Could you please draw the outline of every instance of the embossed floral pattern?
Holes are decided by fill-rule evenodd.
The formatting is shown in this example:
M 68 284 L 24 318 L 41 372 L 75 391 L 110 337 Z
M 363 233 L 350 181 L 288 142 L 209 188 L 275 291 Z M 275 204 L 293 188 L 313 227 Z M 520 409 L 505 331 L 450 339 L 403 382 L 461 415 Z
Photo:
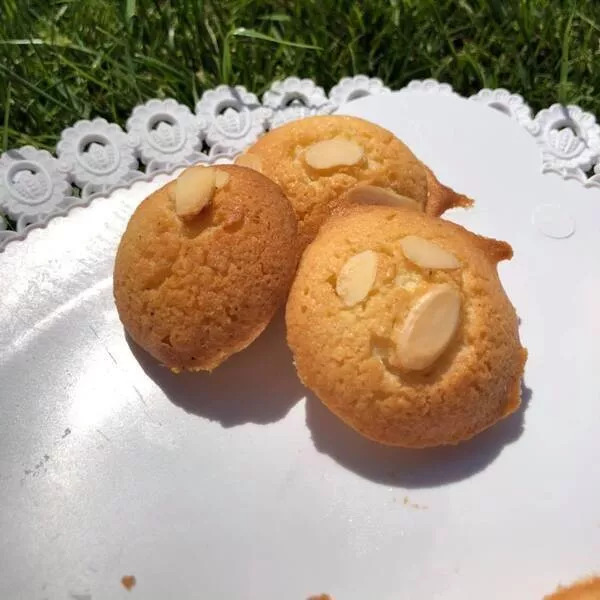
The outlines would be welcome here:
M 138 164 L 134 149 L 135 142 L 118 126 L 98 117 L 92 121 L 79 121 L 63 132 L 56 149 L 61 168 L 82 191 L 83 198 L 139 177 Z
M 196 114 L 206 120 L 206 138 L 208 145 L 212 147 L 218 144 L 218 153 L 211 148 L 211 155 L 228 151 L 240 150 L 252 143 L 265 131 L 268 121 L 272 114 L 271 109 L 263 107 L 256 96 L 248 91 L 242 86 L 231 87 L 222 85 L 215 89 L 206 91 L 196 106 Z
M 187 106 L 177 103 L 174 99 L 160 100 L 153 99 L 142 105 L 135 108 L 127 122 L 126 129 L 133 141 L 142 162 L 147 165 L 148 172 L 175 167 L 179 165 L 196 163 L 207 157 L 202 151 L 203 136 L 206 123 L 204 119 L 193 114 Z
M 330 90 L 329 95 L 330 99 L 337 107 L 348 102 L 365 96 L 383 94 L 391 92 L 390 88 L 386 87 L 379 78 L 370 78 L 363 75 L 358 75 L 354 77 L 345 77 L 341 79 L 339 83 Z
M 263 96 L 263 104 L 273 110 L 273 115 L 270 120 L 270 127 L 275 128 L 287 122 L 314 115 L 331 113 L 337 106 L 329 100 L 322 88 L 309 79 L 300 79 L 296 77 L 290 77 L 282 81 L 275 81 Z
M 263 96 L 263 102 L 242 86 L 231 87 L 223 85 L 204 92 L 193 113 L 185 106 L 172 99 L 149 101 L 134 109 L 126 125 L 127 131 L 103 119 L 80 121 L 64 131 L 57 146 L 57 159 L 47 152 L 28 147 L 9 151 L 0 157 L 0 210 L 16 222 L 16 231 L 8 230 L 0 214 L 0 250 L 12 239 L 22 239 L 31 228 L 43 225 L 54 215 L 63 213 L 74 205 L 85 205 L 97 193 L 108 193 L 113 189 L 144 177 L 138 159 L 145 165 L 146 177 L 193 163 L 228 163 L 266 130 L 301 117 L 332 112 L 335 107 L 367 95 L 391 93 L 381 80 L 358 75 L 344 78 L 330 90 L 329 96 L 311 80 L 294 77 L 274 82 Z M 564 178 L 577 180 L 587 187 L 600 187 L 600 129 L 594 116 L 575 106 L 552 105 L 532 118 L 530 109 L 521 96 L 501 88 L 493 90 L 483 89 L 470 99 L 507 114 L 535 136 L 541 148 L 544 172 L 557 174 Z M 405 94 L 414 92 L 457 96 L 449 84 L 428 79 L 413 81 L 397 93 Z M 81 188 L 81 199 L 74 194 L 71 183 Z M 594 175 L 589 178 L 586 173 L 595 164 Z
M 536 136 L 542 148 L 543 163 L 549 163 L 558 168 L 580 168 L 585 171 L 595 163 L 600 155 L 600 129 L 593 114 L 582 111 L 578 106 L 554 104 L 547 109 L 541 110 L 536 116 L 534 120 L 536 127 Z
M 532 120 L 531 109 L 520 95 L 510 93 L 508 90 L 501 88 L 495 89 L 484 89 L 469 98 L 471 100 L 484 104 L 505 114 L 516 121 L 532 133 L 536 132 L 536 126 Z
M 404 88 L 400 91 L 415 91 L 445 95 L 455 95 L 455 93 L 450 85 L 446 83 L 441 83 L 433 79 L 427 79 L 423 80 L 413 80 Z
M 27 221 L 65 209 L 74 200 L 71 187 L 66 176 L 59 168 L 59 162 L 49 152 L 42 150 L 37 150 L 30 145 L 4 153 L 0 158 L 0 209 L 22 226 Z

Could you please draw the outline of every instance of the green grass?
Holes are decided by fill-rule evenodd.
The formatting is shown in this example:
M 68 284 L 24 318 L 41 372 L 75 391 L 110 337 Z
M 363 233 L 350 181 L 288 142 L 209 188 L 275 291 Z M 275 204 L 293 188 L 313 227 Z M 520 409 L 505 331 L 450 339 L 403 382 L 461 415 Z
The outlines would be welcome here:
M 53 149 L 60 131 L 78 119 L 100 116 L 122 124 L 135 104 L 152 97 L 173 97 L 192 106 L 204 90 L 220 83 L 241 84 L 260 95 L 274 79 L 294 75 L 312 77 L 327 90 L 344 75 L 363 73 L 381 77 L 390 87 L 399 88 L 412 79 L 433 77 L 451 84 L 458 92 L 469 95 L 484 87 L 504 87 L 522 94 L 535 110 L 557 101 L 576 103 L 593 112 L 600 112 L 600 3 L 596 0 L 365 0 L 359 1 L 309 0 L 0 0 L 0 113 L 3 149 L 28 144 Z

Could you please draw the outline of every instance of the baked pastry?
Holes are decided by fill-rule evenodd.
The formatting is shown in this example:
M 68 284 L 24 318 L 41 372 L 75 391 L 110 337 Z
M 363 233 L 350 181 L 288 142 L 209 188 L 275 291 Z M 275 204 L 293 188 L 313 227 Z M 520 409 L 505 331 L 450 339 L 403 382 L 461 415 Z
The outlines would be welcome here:
M 241 167 L 220 165 L 216 167 L 192 167 L 142 202 L 131 218 L 119 246 L 114 269 L 114 295 L 120 318 L 134 341 L 163 363 L 174 370 L 212 370 L 230 356 L 246 347 L 262 332 L 286 297 L 297 263 L 296 221 L 291 206 L 277 185 L 256 171 Z
M 551 595 L 545 596 L 545 600 L 600 600 L 600 577 L 591 577 L 591 578 L 576 582 L 576 583 L 566 587 L 560 587 Z
M 464 441 L 516 410 L 520 403 L 520 388 L 526 354 L 519 341 L 517 316 L 497 276 L 497 262 L 513 256 L 509 244 L 476 236 L 458 225 L 411 210 L 378 206 L 354 206 L 327 221 L 303 256 L 287 302 L 286 317 L 288 342 L 301 380 L 340 418 L 363 435 L 384 444 L 408 447 L 427 447 Z
M 348 116 L 315 116 L 294 121 L 268 132 L 237 159 L 238 163 L 258 170 L 279 184 L 294 207 L 299 223 L 300 247 L 305 247 L 315 236 L 319 228 L 335 209 L 351 202 L 385 204 L 406 204 L 430 214 L 438 216 L 449 207 L 468 204 L 469 200 L 439 183 L 431 171 L 413 155 L 409 148 L 390 132 L 368 121 Z

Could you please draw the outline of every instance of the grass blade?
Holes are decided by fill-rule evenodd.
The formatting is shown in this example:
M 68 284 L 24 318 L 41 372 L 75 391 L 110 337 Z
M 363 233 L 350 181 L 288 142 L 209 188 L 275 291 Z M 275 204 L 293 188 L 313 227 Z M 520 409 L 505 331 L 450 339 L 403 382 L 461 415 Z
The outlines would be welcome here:
M 2 147 L 4 153 L 8 148 L 8 127 L 10 114 L 11 94 L 11 83 L 9 80 L 6 92 L 5 103 L 4 117 L 3 128 L 3 138 Z
M 274 37 L 260 32 L 253 29 L 247 29 L 243 27 L 239 27 L 232 32 L 232 35 L 236 37 L 244 37 L 269 42 L 284 46 L 314 50 L 321 50 L 323 49 L 319 46 L 297 42 L 292 42 Z

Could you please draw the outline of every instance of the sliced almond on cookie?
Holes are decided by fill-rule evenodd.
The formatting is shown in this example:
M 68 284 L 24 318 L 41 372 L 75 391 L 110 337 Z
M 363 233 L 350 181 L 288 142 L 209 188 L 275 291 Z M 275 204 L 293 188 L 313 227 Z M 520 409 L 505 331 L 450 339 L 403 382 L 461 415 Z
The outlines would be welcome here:
M 217 169 L 215 175 L 215 187 L 218 189 L 222 188 L 229 182 L 230 176 L 227 172 Z
M 410 370 L 422 370 L 432 365 L 442 354 L 447 348 L 455 334 L 459 324 L 461 300 L 459 290 L 448 284 L 433 285 L 428 292 L 420 298 L 410 311 L 404 322 L 394 333 L 395 353 L 389 360 L 395 365 Z
M 234 161 L 236 165 L 249 168 L 257 171 L 262 173 L 262 163 L 261 158 L 257 156 L 252 154 L 245 153 L 238 156 Z
M 347 197 L 350 202 L 360 204 L 381 205 L 386 206 L 407 208 L 419 211 L 422 211 L 420 204 L 414 199 L 398 194 L 391 190 L 377 186 L 367 185 L 358 185 L 350 190 Z
M 340 271 L 337 278 L 336 289 L 337 294 L 346 306 L 352 306 L 362 301 L 368 294 L 372 287 L 376 277 L 378 260 L 377 253 L 371 250 L 367 250 L 354 255 L 345 262 Z
M 418 236 L 406 236 L 399 242 L 406 258 L 418 266 L 427 269 L 454 269 L 460 267 L 460 263 L 455 255 L 443 249 L 434 243 Z
M 362 159 L 364 152 L 362 146 L 350 140 L 342 139 L 330 139 L 317 142 L 307 148 L 304 154 L 304 161 L 311 167 L 317 170 L 326 170 L 338 167 L 355 165 Z
M 190 219 L 196 216 L 205 208 L 212 198 L 215 190 L 216 177 L 215 168 L 198 166 L 186 169 L 177 179 L 175 183 L 175 211 L 177 215 L 183 219 Z

